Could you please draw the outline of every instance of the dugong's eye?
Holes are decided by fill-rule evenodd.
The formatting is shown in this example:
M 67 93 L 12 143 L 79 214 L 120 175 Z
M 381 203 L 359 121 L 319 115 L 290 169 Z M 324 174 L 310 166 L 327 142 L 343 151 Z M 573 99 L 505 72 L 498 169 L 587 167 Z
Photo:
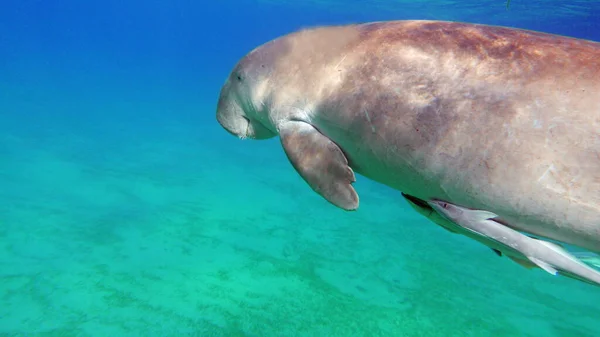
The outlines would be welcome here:
M 238 74 L 236 77 L 239 82 L 241 82 L 243 80 L 242 76 Z

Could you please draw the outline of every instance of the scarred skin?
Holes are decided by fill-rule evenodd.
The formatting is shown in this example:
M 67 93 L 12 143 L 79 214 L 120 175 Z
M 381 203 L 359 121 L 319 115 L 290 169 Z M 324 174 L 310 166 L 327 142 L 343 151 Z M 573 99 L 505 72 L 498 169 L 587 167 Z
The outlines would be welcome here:
M 216 118 L 226 130 L 242 138 L 264 139 L 278 135 L 287 121 L 299 121 L 311 125 L 340 148 L 353 171 L 422 200 L 440 199 L 463 207 L 490 211 L 500 216 L 499 222 L 516 229 L 600 252 L 600 43 L 528 31 L 490 26 L 434 21 L 396 21 L 307 29 L 287 35 L 261 46 L 240 60 L 222 89 Z M 359 206 L 357 201 L 344 209 L 354 209 Z

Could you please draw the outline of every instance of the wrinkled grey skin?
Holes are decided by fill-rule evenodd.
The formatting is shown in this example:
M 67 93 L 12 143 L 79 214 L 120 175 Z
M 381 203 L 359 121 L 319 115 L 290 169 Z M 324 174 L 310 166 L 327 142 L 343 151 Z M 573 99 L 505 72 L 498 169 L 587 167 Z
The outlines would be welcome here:
M 355 172 L 422 200 L 444 200 L 463 207 L 489 211 L 499 215 L 496 221 L 518 230 L 600 252 L 600 43 L 507 28 L 458 23 L 427 21 L 396 21 L 309 29 L 286 35 L 259 47 L 240 60 L 223 87 L 218 101 L 217 120 L 226 130 L 241 138 L 265 139 L 279 135 L 285 152 L 294 167 L 311 188 L 337 207 L 352 211 L 360 205 L 358 195 L 352 186 Z

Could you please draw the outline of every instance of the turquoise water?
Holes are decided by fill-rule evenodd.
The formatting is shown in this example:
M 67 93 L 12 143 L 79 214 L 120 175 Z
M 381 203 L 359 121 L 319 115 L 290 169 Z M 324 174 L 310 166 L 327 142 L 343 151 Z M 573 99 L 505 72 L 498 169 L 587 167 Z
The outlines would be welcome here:
M 350 213 L 335 208 L 313 192 L 290 166 L 276 138 L 268 141 L 240 141 L 220 128 L 214 117 L 219 88 L 236 60 L 260 43 L 304 26 L 390 19 L 446 19 L 508 25 L 600 40 L 599 1 L 560 2 L 512 0 L 509 12 L 504 2 L 312 1 L 301 3 L 270 1 L 226 1 L 209 6 L 186 1 L 79 4 L 73 0 L 59 3 L 26 1 L 4 4 L 0 16 L 0 323 L 0 336 L 494 336 L 600 336 L 600 289 L 563 277 L 553 277 L 540 270 L 527 270 L 464 237 L 452 235 L 422 218 L 395 191 L 358 176 L 356 187 L 362 197 L 360 210 Z

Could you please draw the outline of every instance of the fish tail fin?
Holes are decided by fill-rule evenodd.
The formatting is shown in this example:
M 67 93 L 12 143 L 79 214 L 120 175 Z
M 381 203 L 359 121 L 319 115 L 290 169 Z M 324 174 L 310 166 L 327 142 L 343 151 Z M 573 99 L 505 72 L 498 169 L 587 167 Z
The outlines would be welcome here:
M 586 252 L 571 252 L 572 255 L 579 260 L 589 266 L 599 271 L 600 271 L 600 255 L 594 253 Z

